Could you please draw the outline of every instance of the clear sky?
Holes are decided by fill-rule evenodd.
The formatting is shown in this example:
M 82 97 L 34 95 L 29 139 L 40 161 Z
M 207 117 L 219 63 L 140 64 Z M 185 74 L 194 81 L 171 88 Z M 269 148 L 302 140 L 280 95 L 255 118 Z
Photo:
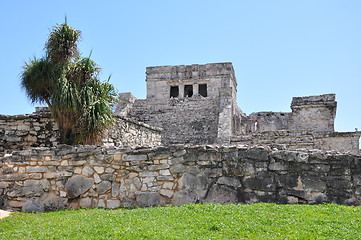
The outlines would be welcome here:
M 199 0 L 105 1 L 80 0 L 44 1 L 2 0 L 0 10 L 0 71 L 0 114 L 20 114 L 33 112 L 34 108 L 29 102 L 20 86 L 19 75 L 25 62 L 35 56 L 40 57 L 44 55 L 43 47 L 51 27 L 63 21 L 66 14 L 70 26 L 82 31 L 82 40 L 79 46 L 83 55 L 87 57 L 92 50 L 92 57 L 102 68 L 104 81 L 111 74 L 111 81 L 120 92 L 131 92 L 138 98 L 146 98 L 145 71 L 146 66 L 200 64 L 216 62 L 233 62 L 238 83 L 238 104 L 243 111 L 248 114 L 259 111 L 290 111 L 290 104 L 293 96 L 304 96 L 335 93 L 338 104 L 336 123 L 336 131 L 353 131 L 357 128 L 361 129 L 361 0 L 241 0 L 227 1 Z

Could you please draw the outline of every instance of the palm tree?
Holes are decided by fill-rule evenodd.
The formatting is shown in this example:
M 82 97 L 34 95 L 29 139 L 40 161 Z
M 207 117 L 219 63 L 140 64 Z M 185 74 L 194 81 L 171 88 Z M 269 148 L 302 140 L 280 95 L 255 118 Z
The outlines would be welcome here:
M 21 86 L 25 89 L 28 96 L 32 103 L 38 102 L 39 103 L 47 103 L 50 108 L 51 106 L 51 97 L 56 84 L 61 72 L 60 69 L 47 59 L 45 58 L 38 59 L 34 58 L 27 63 L 23 66 L 23 71 L 21 75 Z
M 50 109 L 59 126 L 62 143 L 73 144 L 99 144 L 102 137 L 102 133 L 111 125 L 115 122 L 113 117 L 111 104 L 115 101 L 116 93 L 115 89 L 109 82 L 101 82 L 99 79 L 100 68 L 90 57 L 86 58 L 80 57 L 77 45 L 81 32 L 67 25 L 66 20 L 65 23 L 55 26 L 51 31 L 45 46 L 46 52 L 46 57 L 39 59 L 34 58 L 24 65 L 21 77 L 21 84 L 32 103 L 46 103 Z

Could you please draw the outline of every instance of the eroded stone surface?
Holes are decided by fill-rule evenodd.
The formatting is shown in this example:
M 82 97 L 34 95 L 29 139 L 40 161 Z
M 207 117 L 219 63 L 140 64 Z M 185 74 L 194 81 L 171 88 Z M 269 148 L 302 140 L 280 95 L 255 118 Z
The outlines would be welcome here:
M 94 181 L 94 179 L 90 178 L 86 178 L 82 176 L 75 176 L 71 178 L 66 182 L 65 187 L 67 194 L 67 195 L 69 198 L 73 198 L 77 197 L 88 190 L 93 185 Z
M 110 207 L 108 208 L 139 206 L 145 207 L 162 205 L 210 202 L 226 204 L 231 203 L 251 203 L 264 202 L 287 203 L 320 203 L 324 202 L 361 205 L 361 156 L 335 152 L 326 152 L 305 150 L 301 151 L 277 150 L 265 147 L 253 147 L 186 146 L 177 145 L 166 148 L 155 148 L 134 150 L 94 147 L 41 148 L 28 152 L 14 152 L 10 155 L 0 157 L 0 172 L 4 173 L 0 182 L 0 207 L 17 210 L 26 209 L 33 209 L 49 211 L 66 208 Z M 73 166 L 67 163 L 75 161 L 81 157 L 82 161 L 81 165 Z M 64 163 L 57 166 L 49 164 L 49 158 Z M 182 161 L 170 161 L 181 154 Z M 123 155 L 140 157 L 118 158 Z M 41 171 L 45 168 L 49 170 L 45 173 L 33 171 Z M 119 159 L 115 164 L 114 159 Z M 93 170 L 96 166 L 98 171 Z

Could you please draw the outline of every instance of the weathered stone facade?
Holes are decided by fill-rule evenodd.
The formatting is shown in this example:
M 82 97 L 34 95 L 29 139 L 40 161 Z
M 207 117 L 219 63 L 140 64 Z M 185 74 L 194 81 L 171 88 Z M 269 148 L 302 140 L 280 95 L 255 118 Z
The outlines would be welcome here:
M 228 62 L 202 65 L 148 67 L 146 72 L 147 92 L 147 99 L 139 100 L 129 93 L 121 94 L 122 103 L 118 106 L 116 113 L 154 126 L 163 127 L 162 141 L 163 145 L 176 144 L 258 144 L 262 145 L 281 144 L 285 147 L 293 149 L 301 148 L 351 151 L 355 153 L 359 152 L 359 139 L 361 132 L 338 133 L 334 131 L 334 122 L 336 114 L 336 107 L 335 94 L 327 94 L 318 96 L 300 97 L 293 98 L 291 106 L 292 112 L 261 112 L 253 113 L 248 116 L 239 109 L 236 102 L 237 83 L 232 64 Z
M 103 207 L 114 208 L 122 206 L 155 206 L 171 204 L 176 205 L 207 202 L 222 203 L 250 203 L 263 202 L 286 203 L 319 203 L 326 202 L 344 204 L 361 205 L 361 155 L 351 155 L 333 151 L 323 152 L 318 150 L 296 151 L 272 149 L 267 147 L 258 147 L 236 146 L 232 147 L 202 146 L 187 147 L 180 145 L 134 150 L 90 146 L 84 147 L 74 147 L 63 145 L 51 148 L 35 148 L 31 150 L 15 151 L 11 154 L 3 154 L 0 158 L 0 208 L 29 211 L 54 210 L 64 208 L 76 208 Z
M 236 92 L 237 84 L 232 64 L 230 63 L 219 63 L 202 65 L 149 67 L 146 72 L 147 92 L 147 100 L 138 100 L 129 93 L 121 94 L 122 103 L 117 108 L 116 113 L 148 124 L 152 126 L 157 126 L 163 128 L 162 141 L 163 145 L 176 144 L 200 144 L 229 143 L 232 134 L 234 130 L 234 124 L 240 121 L 242 113 L 236 103 Z
M 50 147 L 58 145 L 59 135 L 59 131 L 58 126 L 55 121 L 51 117 L 50 112 L 43 108 L 37 108 L 37 111 L 32 114 L 16 115 L 0 115 L 0 152 L 8 150 L 8 151 L 17 150 L 31 149 L 33 147 Z
M 6 115 L 0 115 L 0 152 L 10 152 L 14 150 L 20 150 L 31 149 L 34 147 L 51 147 L 59 145 L 59 130 L 57 125 L 47 108 L 40 107 L 33 114 L 17 115 L 12 116 Z M 133 147 L 131 148 L 142 147 L 151 147 L 161 145 L 161 128 L 153 127 L 143 123 L 120 116 L 116 116 L 117 124 L 114 126 L 104 134 L 103 142 L 104 146 Z
M 326 95 L 303 97 L 294 97 L 291 104 L 292 112 L 259 112 L 253 113 L 243 119 L 243 125 L 244 133 L 232 137 L 231 142 L 235 144 L 268 145 L 277 144 L 292 149 L 304 148 L 309 149 L 317 149 L 332 150 L 349 151 L 355 153 L 359 153 L 359 140 L 361 132 L 334 132 L 334 122 L 336 114 L 336 108 L 337 104 L 335 100 L 335 94 L 324 94 Z

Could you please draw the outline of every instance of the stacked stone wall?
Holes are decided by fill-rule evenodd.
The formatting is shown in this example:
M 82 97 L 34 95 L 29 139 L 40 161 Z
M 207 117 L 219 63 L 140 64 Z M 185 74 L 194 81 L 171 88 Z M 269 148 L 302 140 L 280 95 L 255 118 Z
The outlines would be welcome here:
M 144 123 L 139 122 L 129 119 L 125 117 L 117 116 L 117 123 L 109 131 L 105 132 L 104 136 L 103 141 L 104 146 L 109 147 L 130 147 L 134 148 L 147 147 L 152 147 L 161 145 L 161 135 L 162 129 L 160 128 L 150 126 Z
M 34 147 L 51 147 L 59 145 L 59 129 L 57 124 L 46 109 L 40 108 L 40 110 L 32 114 L 18 115 L 0 115 L 0 152 L 7 152 L 15 150 L 23 150 L 30 149 Z M 161 129 L 120 116 L 116 116 L 117 124 L 104 134 L 103 142 L 105 146 L 132 147 L 132 148 L 143 147 L 151 147 L 161 145 Z
M 282 130 L 277 131 L 272 131 L 257 133 L 247 134 L 243 135 L 235 136 L 231 139 L 231 143 L 234 144 L 257 145 L 266 145 L 264 146 L 273 145 L 279 145 L 289 149 L 315 149 L 315 138 L 312 132 L 308 131 L 298 131 Z
M 55 121 L 51 117 L 50 112 L 38 112 L 33 114 L 17 115 L 0 115 L 0 152 L 8 150 L 20 150 L 29 149 L 33 147 L 50 147 L 58 145 L 59 137 L 59 131 L 58 126 Z
M 277 131 L 258 132 L 231 137 L 231 144 L 261 145 L 268 146 L 275 146 L 290 149 L 311 149 L 334 150 L 345 152 L 350 152 L 356 154 L 359 152 L 359 139 L 361 135 L 361 132 L 347 132 L 315 133 L 311 131 L 303 130 L 304 131 L 286 130 L 281 130 Z
M 230 147 L 200 146 L 186 147 L 178 145 L 137 150 L 132 151 L 123 149 L 95 147 L 74 147 L 60 145 L 56 148 L 38 148 L 30 150 L 16 151 L 11 154 L 3 154 L 0 159 L 0 204 L 2 209 L 27 210 L 54 210 L 64 208 L 78 208 L 101 207 L 114 208 L 122 206 L 155 206 L 171 204 L 176 205 L 207 202 L 220 203 L 251 203 L 262 202 L 285 203 L 331 203 L 361 205 L 361 155 L 344 154 L 335 152 L 278 150 L 264 147 Z
M 335 94 L 325 94 L 320 96 L 298 97 L 294 97 L 291 104 L 292 114 L 292 124 L 290 125 L 290 129 L 299 130 L 305 129 L 314 131 L 315 132 L 334 132 L 334 124 L 336 113 L 337 102 L 335 100 Z
M 150 125 L 159 127 L 163 129 L 162 144 L 166 145 L 173 144 L 206 144 L 217 142 L 219 110 L 219 100 L 216 98 L 203 98 L 178 99 L 177 98 L 166 100 L 136 100 L 128 114 L 127 117 Z

